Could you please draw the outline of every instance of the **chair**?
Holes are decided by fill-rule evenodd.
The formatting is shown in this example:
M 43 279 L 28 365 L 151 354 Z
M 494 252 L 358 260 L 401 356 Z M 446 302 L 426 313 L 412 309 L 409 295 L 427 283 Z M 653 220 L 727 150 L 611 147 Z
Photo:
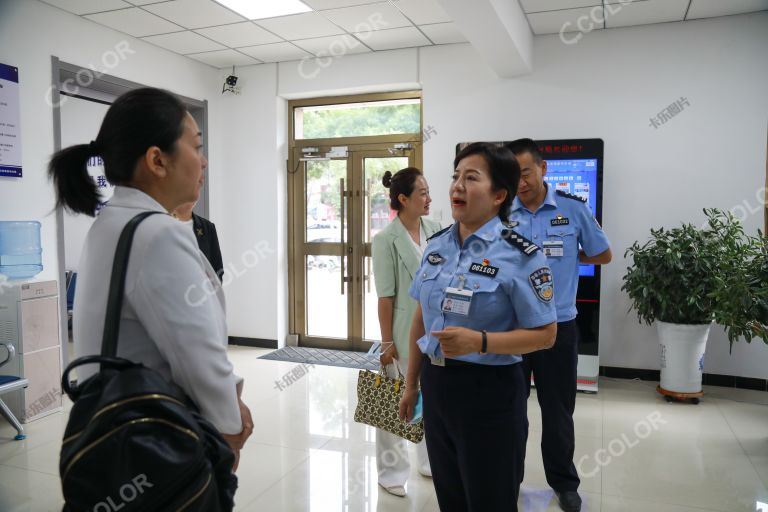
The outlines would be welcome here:
M 0 396 L 6 393 L 28 387 L 28 380 L 16 376 L 4 375 L 0 375 Z M 26 435 L 24 429 L 21 424 L 8 407 L 0 397 L 0 412 L 11 424 L 18 432 L 14 439 L 19 440 L 25 439 Z M 0 367 L 11 361 L 15 356 L 15 349 L 13 345 L 6 343 L 0 343 L 0 349 L 5 349 L 8 354 L 5 360 L 0 363 Z

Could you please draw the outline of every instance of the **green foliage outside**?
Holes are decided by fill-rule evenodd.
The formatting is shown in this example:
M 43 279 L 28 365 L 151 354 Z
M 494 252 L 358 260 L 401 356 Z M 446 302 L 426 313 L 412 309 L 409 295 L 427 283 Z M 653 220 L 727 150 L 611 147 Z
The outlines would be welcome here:
M 340 215 L 339 179 L 347 177 L 347 160 L 327 160 L 327 161 L 307 162 L 307 183 L 316 182 L 321 183 L 322 191 L 320 197 L 321 203 L 332 207 L 337 219 Z M 394 173 L 403 168 L 408 166 L 408 157 L 384 157 L 382 158 L 367 158 L 365 162 L 366 178 L 368 182 L 372 213 L 377 212 L 388 213 L 389 198 L 389 191 L 382 184 L 383 175 L 387 171 Z
M 404 104 L 402 105 L 384 105 L 380 106 L 344 108 L 321 110 L 308 110 L 303 113 L 303 139 L 348 137 L 355 136 L 372 136 L 420 132 L 420 104 Z

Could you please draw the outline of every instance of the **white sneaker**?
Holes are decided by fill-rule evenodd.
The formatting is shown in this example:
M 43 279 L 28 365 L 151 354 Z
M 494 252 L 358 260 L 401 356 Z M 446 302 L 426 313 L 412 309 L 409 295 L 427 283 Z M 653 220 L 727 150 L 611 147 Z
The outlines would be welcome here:
M 427 466 L 425 467 L 420 467 L 418 470 L 419 474 L 425 477 L 432 478 L 432 476 L 431 467 Z
M 379 483 L 379 486 L 386 490 L 389 493 L 396 496 L 401 497 L 405 497 L 407 493 L 404 487 L 405 486 L 396 486 L 386 487 Z

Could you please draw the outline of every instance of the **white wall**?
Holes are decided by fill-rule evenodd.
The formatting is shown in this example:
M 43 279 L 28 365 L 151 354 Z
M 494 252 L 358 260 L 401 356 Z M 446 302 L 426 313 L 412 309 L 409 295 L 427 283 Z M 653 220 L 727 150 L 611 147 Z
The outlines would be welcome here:
M 757 209 L 756 194 L 765 181 L 768 63 L 768 13 L 592 32 L 575 45 L 564 45 L 556 35 L 535 38 L 534 74 L 514 79 L 498 79 L 467 44 L 346 56 L 321 69 L 305 63 L 302 73 L 298 62 L 280 63 L 275 78 L 272 65 L 243 70 L 243 95 L 227 100 L 228 161 L 226 172 L 228 188 L 235 196 L 223 195 L 229 205 L 251 197 L 253 211 L 225 213 L 231 239 L 237 230 L 244 239 L 236 244 L 228 239 L 226 249 L 243 249 L 258 239 L 286 243 L 267 219 L 274 219 L 276 203 L 271 194 L 281 194 L 271 168 L 283 175 L 285 153 L 280 149 L 269 153 L 274 144 L 273 95 L 288 98 L 423 88 L 424 126 L 432 125 L 436 132 L 424 147 L 424 168 L 434 194 L 434 209 L 443 211 L 443 224 L 450 222 L 447 191 L 455 143 L 462 141 L 509 139 L 524 136 L 536 138 L 603 138 L 606 144 L 604 222 L 616 256 L 614 262 L 604 269 L 601 316 L 601 365 L 658 369 L 658 347 L 655 332 L 626 313 L 629 301 L 619 287 L 626 265 L 622 253 L 635 240 L 644 240 L 652 226 L 674 226 L 683 221 L 701 223 L 703 206 L 729 209 L 748 200 Z M 286 262 L 281 261 L 231 287 L 227 297 L 249 305 L 229 326 L 239 334 L 272 339 L 284 330 L 284 320 L 270 315 L 282 285 L 272 269 L 283 275 Z M 736 345 L 732 356 L 720 328 L 712 331 L 706 363 L 707 372 L 765 378 L 768 349 L 762 342 Z M 691 106 L 657 130 L 650 127 L 650 118 L 684 95 Z M 763 222 L 760 213 L 745 218 L 746 229 L 754 232 Z M 259 79 L 276 81 L 275 87 L 260 83 Z M 264 315 L 251 313 L 263 309 Z
M 217 169 L 211 171 L 211 177 L 220 182 L 211 191 L 211 205 L 215 214 L 225 268 L 224 285 L 227 301 L 229 335 L 274 340 L 278 334 L 279 268 L 285 274 L 285 242 L 278 242 L 279 222 L 285 222 L 284 201 L 278 200 L 279 176 L 285 173 L 284 135 L 278 133 L 276 128 L 285 121 L 278 121 L 278 98 L 276 92 L 276 64 L 245 67 L 237 72 L 242 92 L 239 96 L 226 95 L 221 98 L 219 121 L 211 130 L 221 130 L 223 157 Z M 285 313 L 281 312 L 283 319 L 280 324 L 285 326 Z
M 23 179 L 0 178 L 0 220 L 38 220 L 42 222 L 43 272 L 35 279 L 46 280 L 58 279 L 56 220 L 53 213 L 55 195 L 46 175 L 46 167 L 54 147 L 52 109 L 47 99 L 51 82 L 51 56 L 57 56 L 60 60 L 86 67 L 94 66 L 96 70 L 150 86 L 162 87 L 192 98 L 211 100 L 210 109 L 215 110 L 220 84 L 217 70 L 82 19 L 74 15 L 34 0 L 1 0 L 0 5 L 0 62 L 19 67 L 20 88 Z M 103 63 L 104 52 L 113 51 L 121 41 L 127 41 L 132 53 L 124 52 L 126 58 L 108 70 Z M 208 145 L 212 168 L 220 157 L 218 139 L 215 134 Z

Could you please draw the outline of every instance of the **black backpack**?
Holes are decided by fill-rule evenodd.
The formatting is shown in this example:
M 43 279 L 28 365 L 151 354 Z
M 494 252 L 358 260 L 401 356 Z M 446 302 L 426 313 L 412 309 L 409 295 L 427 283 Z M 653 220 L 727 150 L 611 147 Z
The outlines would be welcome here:
M 117 244 L 111 278 L 101 354 L 78 358 L 64 370 L 61 387 L 74 402 L 64 435 L 60 458 L 60 473 L 65 504 L 64 511 L 94 511 L 149 512 L 183 511 L 232 512 L 237 480 L 233 472 L 234 454 L 216 428 L 200 415 L 192 402 L 158 373 L 142 365 L 116 356 L 119 327 L 127 267 L 133 236 L 139 223 L 156 212 L 145 212 L 136 216 L 125 226 Z M 70 387 L 69 374 L 77 366 L 100 363 L 100 371 L 75 388 Z

